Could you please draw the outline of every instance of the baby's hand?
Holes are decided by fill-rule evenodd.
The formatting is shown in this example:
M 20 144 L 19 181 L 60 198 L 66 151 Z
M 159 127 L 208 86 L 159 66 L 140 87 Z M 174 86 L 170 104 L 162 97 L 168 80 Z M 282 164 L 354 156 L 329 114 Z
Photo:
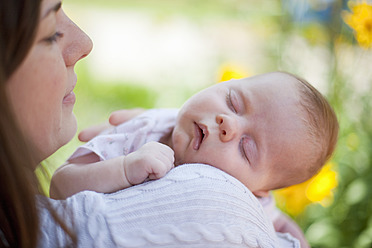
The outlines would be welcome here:
M 153 179 L 158 179 L 164 176 L 168 171 L 174 167 L 174 151 L 169 147 L 163 144 L 156 142 L 149 142 L 136 151 L 127 155 L 124 159 L 124 169 L 126 177 L 129 183 L 133 185 L 141 183 L 148 178 Z

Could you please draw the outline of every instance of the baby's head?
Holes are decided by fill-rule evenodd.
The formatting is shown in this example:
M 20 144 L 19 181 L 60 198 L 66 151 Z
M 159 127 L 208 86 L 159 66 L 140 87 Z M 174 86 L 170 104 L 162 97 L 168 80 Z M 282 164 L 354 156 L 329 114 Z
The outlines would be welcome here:
M 221 83 L 208 88 L 191 97 L 180 110 L 172 136 L 172 146 L 174 150 L 177 164 L 186 163 L 202 163 L 209 164 L 222 170 L 235 177 L 248 187 L 256 196 L 264 196 L 270 190 L 284 187 L 302 182 L 308 179 L 318 171 L 333 152 L 337 140 L 338 128 L 337 118 L 331 107 L 322 95 L 313 87 L 305 81 L 288 73 L 274 72 L 253 77 Z

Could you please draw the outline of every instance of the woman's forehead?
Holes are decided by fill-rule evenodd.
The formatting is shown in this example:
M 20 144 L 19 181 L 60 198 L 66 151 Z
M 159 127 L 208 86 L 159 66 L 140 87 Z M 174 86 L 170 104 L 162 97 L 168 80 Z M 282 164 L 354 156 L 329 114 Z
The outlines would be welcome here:
M 44 0 L 42 1 L 41 10 L 41 19 L 43 19 L 47 17 L 50 14 L 54 12 L 56 12 L 60 9 L 62 4 L 60 0 Z

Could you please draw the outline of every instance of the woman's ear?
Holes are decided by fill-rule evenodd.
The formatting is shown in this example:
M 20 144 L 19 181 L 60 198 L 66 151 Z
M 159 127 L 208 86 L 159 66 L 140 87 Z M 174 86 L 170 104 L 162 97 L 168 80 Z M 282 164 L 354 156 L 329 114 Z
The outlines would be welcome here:
M 269 191 L 265 191 L 263 190 L 261 191 L 262 190 L 258 191 L 252 192 L 256 197 L 269 197 L 270 194 Z

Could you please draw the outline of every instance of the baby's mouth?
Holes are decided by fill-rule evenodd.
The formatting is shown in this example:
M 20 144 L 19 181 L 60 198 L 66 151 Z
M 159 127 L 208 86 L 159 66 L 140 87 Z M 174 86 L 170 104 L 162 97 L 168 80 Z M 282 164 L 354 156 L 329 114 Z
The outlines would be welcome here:
M 195 122 L 194 121 L 195 138 L 193 144 L 193 149 L 198 151 L 203 141 L 207 138 L 208 134 L 208 130 L 206 126 L 202 124 L 199 124 Z

